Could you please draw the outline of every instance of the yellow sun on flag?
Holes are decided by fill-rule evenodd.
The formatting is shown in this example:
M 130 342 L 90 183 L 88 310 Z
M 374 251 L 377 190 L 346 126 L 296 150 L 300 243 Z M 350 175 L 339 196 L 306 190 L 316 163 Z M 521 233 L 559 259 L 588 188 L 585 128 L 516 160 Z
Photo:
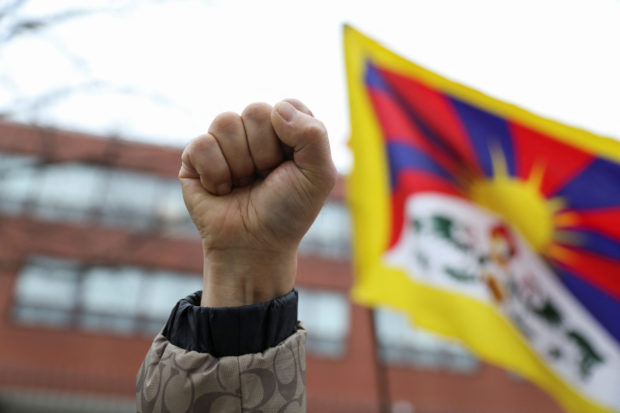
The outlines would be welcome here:
M 544 172 L 544 166 L 538 165 L 532 169 L 527 180 L 523 180 L 509 175 L 506 168 L 506 161 L 500 148 L 492 148 L 492 156 L 494 175 L 489 179 L 476 179 L 469 185 L 468 192 L 471 200 L 483 207 L 499 215 L 514 226 L 528 242 L 533 249 L 544 254 L 552 244 L 555 230 L 556 216 L 564 207 L 563 201 L 559 198 L 546 199 L 541 190 L 541 184 Z

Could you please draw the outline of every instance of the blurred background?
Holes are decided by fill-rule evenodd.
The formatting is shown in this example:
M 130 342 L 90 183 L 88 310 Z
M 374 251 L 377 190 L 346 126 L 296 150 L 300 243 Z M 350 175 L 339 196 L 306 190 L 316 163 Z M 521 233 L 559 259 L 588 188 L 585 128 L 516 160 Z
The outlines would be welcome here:
M 465 348 L 408 325 L 403 317 L 386 309 L 370 310 L 351 303 L 350 232 L 344 177 L 353 165 L 346 146 L 349 130 L 341 35 L 345 21 L 409 58 L 451 78 L 549 117 L 605 135 L 620 137 L 620 57 L 620 2 L 616 0 L 562 1 L 315 1 L 167 0 L 90 1 L 0 0 L 0 412 L 134 412 L 135 375 L 150 343 L 178 299 L 201 288 L 202 257 L 199 240 L 185 209 L 176 177 L 182 146 L 205 130 L 215 114 L 227 110 L 241 111 L 248 102 L 296 97 L 307 103 L 329 129 L 335 161 L 343 177 L 302 244 L 299 270 L 300 316 L 308 328 L 307 398 L 309 412 L 474 413 L 561 412 L 551 398 L 523 379 L 475 359 Z

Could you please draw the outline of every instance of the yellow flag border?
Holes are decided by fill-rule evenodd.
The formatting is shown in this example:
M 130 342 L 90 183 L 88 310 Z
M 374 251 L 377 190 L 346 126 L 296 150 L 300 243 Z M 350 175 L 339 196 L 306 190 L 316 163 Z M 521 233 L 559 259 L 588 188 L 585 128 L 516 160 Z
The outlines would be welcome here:
M 607 138 L 602 138 L 589 132 L 540 117 L 511 104 L 500 101 L 431 72 L 399 56 L 345 24 L 344 31 L 345 58 L 351 117 L 351 146 L 354 156 L 354 167 L 347 180 L 347 197 L 351 211 L 354 231 L 353 240 L 355 284 L 352 293 L 353 301 L 372 307 L 383 305 L 415 315 L 415 324 L 449 338 L 455 339 L 467 345 L 472 352 L 484 360 L 511 370 L 530 380 L 549 392 L 567 411 L 576 412 L 607 413 L 611 412 L 571 386 L 555 374 L 527 344 L 516 329 L 495 308 L 468 297 L 412 281 L 403 270 L 385 266 L 380 259 L 387 246 L 390 224 L 390 204 L 386 158 L 382 136 L 364 85 L 364 71 L 366 60 L 370 59 L 380 66 L 417 79 L 437 90 L 451 95 L 505 118 L 519 122 L 596 155 L 620 161 L 620 143 Z

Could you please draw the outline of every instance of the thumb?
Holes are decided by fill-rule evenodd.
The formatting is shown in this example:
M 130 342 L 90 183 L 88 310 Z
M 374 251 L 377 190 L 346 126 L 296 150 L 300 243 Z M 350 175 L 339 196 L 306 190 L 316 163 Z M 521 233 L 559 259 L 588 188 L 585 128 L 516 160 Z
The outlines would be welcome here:
M 298 168 L 305 176 L 313 181 L 318 180 L 317 184 L 325 184 L 331 189 L 335 182 L 336 171 L 332 160 L 327 132 L 322 122 L 313 117 L 310 112 L 301 102 L 293 101 L 280 101 L 274 107 L 271 114 L 272 125 L 279 139 L 286 145 L 293 149 L 293 161 Z

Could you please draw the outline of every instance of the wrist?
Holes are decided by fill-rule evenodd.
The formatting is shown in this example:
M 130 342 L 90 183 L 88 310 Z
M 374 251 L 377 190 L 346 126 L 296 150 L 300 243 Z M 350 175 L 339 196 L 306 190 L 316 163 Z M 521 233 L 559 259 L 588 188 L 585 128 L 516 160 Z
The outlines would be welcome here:
M 287 294 L 293 289 L 297 266 L 297 249 L 274 251 L 269 251 L 243 248 L 222 250 L 207 248 L 203 245 L 204 264 L 203 275 L 203 292 L 200 306 L 211 307 L 229 307 L 255 304 L 269 301 Z

